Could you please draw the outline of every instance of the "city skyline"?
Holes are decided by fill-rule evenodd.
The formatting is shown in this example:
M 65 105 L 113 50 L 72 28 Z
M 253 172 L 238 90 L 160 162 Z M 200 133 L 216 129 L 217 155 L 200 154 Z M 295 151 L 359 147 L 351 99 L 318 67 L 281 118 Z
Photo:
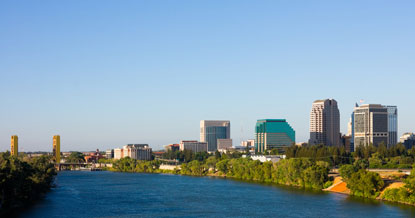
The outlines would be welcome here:
M 407 132 L 415 132 L 415 118 L 412 113 L 415 104 L 407 97 L 414 91 L 405 82 L 415 80 L 415 45 L 413 41 L 415 37 L 413 1 L 391 2 L 364 2 L 358 1 L 338 2 L 327 1 L 307 2 L 232 2 L 212 1 L 208 3 L 187 1 L 158 3 L 128 1 L 116 5 L 106 2 L 50 2 L 43 4 L 28 1 L 23 4 L 4 0 L 0 5 L 0 102 L 0 151 L 10 150 L 10 135 L 19 135 L 19 151 L 50 151 L 52 146 L 50 138 L 54 135 L 61 135 L 61 151 L 106 149 L 132 143 L 147 143 L 156 150 L 167 144 L 176 143 L 183 139 L 199 139 L 199 120 L 228 120 L 232 123 L 231 134 L 235 146 L 241 141 L 254 138 L 255 124 L 258 119 L 286 119 L 296 132 L 296 142 L 307 142 L 309 138 L 309 124 L 310 106 L 315 99 L 336 99 L 340 113 L 340 132 L 347 133 L 347 124 L 356 102 L 363 98 L 368 103 L 398 106 L 398 137 Z

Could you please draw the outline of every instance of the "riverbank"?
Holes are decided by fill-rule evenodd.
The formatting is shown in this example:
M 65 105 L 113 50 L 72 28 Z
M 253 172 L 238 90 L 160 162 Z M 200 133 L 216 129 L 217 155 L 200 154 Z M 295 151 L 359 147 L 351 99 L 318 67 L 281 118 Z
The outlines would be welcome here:
M 20 208 L 22 208 L 35 202 L 42 198 L 52 187 L 56 173 L 54 165 L 51 161 L 50 156 L 42 156 L 33 158 L 27 161 L 22 160 L 18 157 L 12 156 L 7 152 L 0 154 L 0 211 L 0 216 L 12 216 L 14 212 Z
M 359 177 L 349 181 L 360 182 L 359 184 L 351 184 L 352 190 L 349 189 L 349 185 L 344 181 L 338 178 L 331 178 L 328 176 L 329 168 L 327 162 L 318 161 L 314 162 L 304 159 L 292 159 L 282 160 L 277 163 L 267 162 L 263 163 L 244 158 L 226 159 L 221 159 L 217 160 L 212 158 L 212 162 L 207 161 L 201 162 L 196 160 L 177 166 L 170 166 L 166 168 L 155 161 L 140 161 L 129 159 L 122 160 L 115 162 L 111 171 L 123 172 L 162 173 L 196 176 L 207 176 L 229 178 L 245 181 L 262 182 L 318 190 L 323 191 L 340 193 L 360 197 L 381 200 L 387 200 L 391 202 L 404 203 L 400 201 L 384 197 L 385 190 L 397 187 L 390 187 L 384 183 L 378 174 L 374 172 L 362 171 L 357 170 L 349 173 Z M 380 184 L 371 184 L 373 181 Z M 377 189 L 372 191 L 373 186 Z

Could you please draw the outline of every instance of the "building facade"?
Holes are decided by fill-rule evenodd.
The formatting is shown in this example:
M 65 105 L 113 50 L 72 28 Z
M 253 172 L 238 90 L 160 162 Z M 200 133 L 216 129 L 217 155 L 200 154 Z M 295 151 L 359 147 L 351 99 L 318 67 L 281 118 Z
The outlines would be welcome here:
M 61 159 L 60 148 L 60 137 L 59 135 L 55 135 L 54 137 L 53 135 L 53 155 L 55 159 L 56 163 L 58 163 L 59 164 Z
M 354 142 L 355 150 L 357 146 L 366 146 L 370 144 L 376 145 L 376 146 L 383 142 L 386 146 L 388 142 L 388 112 L 386 108 L 379 104 L 366 104 L 355 108 L 354 111 Z
M 120 159 L 124 157 L 124 153 L 123 148 L 115 148 L 114 151 L 114 159 Z
M 199 142 L 195 140 L 182 140 L 179 145 L 180 145 L 180 150 L 182 151 L 186 150 L 190 150 L 196 153 L 197 152 L 207 152 L 208 150 L 208 143 L 204 142 Z
M 254 147 L 255 145 L 255 139 L 248 139 L 250 140 L 243 141 L 241 142 L 241 146 L 246 147 Z
M 180 144 L 170 144 L 165 146 L 164 147 L 164 148 L 166 152 L 171 151 L 173 152 L 181 150 L 180 149 Z
M 13 135 L 12 137 L 11 135 L 11 154 L 12 156 L 16 156 L 17 158 L 18 154 L 18 137 L 17 135 Z
M 404 133 L 400 138 L 400 143 L 402 143 L 405 147 L 406 149 L 410 149 L 415 146 L 415 133 Z
M 383 106 L 387 108 L 388 116 L 388 141 L 387 146 L 390 147 L 396 145 L 396 144 L 398 141 L 398 135 L 397 131 L 398 127 L 398 113 L 397 106 Z
M 133 159 L 142 160 L 151 160 L 152 158 L 152 149 L 147 145 L 149 144 L 129 144 L 124 146 L 123 146 L 122 150 L 123 154 L 123 157 L 129 157 Z
M 263 152 L 275 148 L 279 149 L 290 146 L 295 143 L 295 132 L 291 126 L 287 123 L 285 119 L 262 119 L 257 121 L 255 128 L 255 152 Z
M 217 147 L 217 143 L 218 139 L 230 139 L 230 121 L 208 120 L 202 120 L 200 123 L 200 142 L 206 142 L 208 145 L 208 151 L 214 152 L 218 149 Z
M 313 102 L 311 111 L 310 116 L 310 139 L 309 144 L 313 145 L 316 144 L 323 144 L 329 146 L 340 146 L 340 115 L 337 103 L 334 99 L 326 99 L 324 100 L 317 100 Z
M 223 150 L 227 150 L 232 148 L 233 144 L 232 139 L 218 139 L 217 149 L 220 151 Z
M 114 158 L 114 149 L 107 149 L 106 152 L 106 157 L 107 159 L 111 159 Z

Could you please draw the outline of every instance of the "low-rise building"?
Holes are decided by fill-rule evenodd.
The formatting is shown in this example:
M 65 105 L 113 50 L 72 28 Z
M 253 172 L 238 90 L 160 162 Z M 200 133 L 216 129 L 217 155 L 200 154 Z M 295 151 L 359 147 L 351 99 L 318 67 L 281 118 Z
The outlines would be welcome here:
M 284 155 L 252 155 L 250 156 L 244 155 L 241 156 L 244 158 L 250 157 L 253 160 L 259 160 L 261 162 L 271 161 L 271 162 L 275 163 L 282 159 L 285 159 L 286 156 Z
M 190 150 L 196 153 L 197 152 L 207 152 L 208 150 L 208 143 L 204 142 L 199 142 L 196 140 L 182 140 L 180 143 L 180 149 L 181 151 L 186 150 Z
M 96 151 L 97 152 L 92 152 L 87 155 L 84 156 L 85 162 L 88 163 L 97 163 L 99 159 L 105 158 L 104 157 L 100 152 L 98 148 Z
M 114 158 L 114 149 L 109 149 L 107 150 L 106 151 L 106 157 L 107 159 L 111 159 Z
M 123 148 L 115 148 L 114 151 L 114 159 L 120 159 L 124 157 L 124 155 Z
M 217 147 L 219 151 L 222 150 L 227 150 L 231 148 L 232 148 L 232 139 L 218 139 L 217 142 Z
M 180 144 L 170 144 L 165 146 L 164 147 L 166 152 L 171 151 L 179 151 L 180 149 Z
M 123 153 L 123 157 L 129 157 L 133 159 L 142 160 L 151 160 L 152 158 L 152 149 L 147 145 L 149 144 L 130 144 L 123 146 L 123 150 L 122 148 Z
M 254 147 L 255 145 L 255 140 L 253 139 L 248 139 L 250 140 L 243 141 L 241 142 L 241 146 L 246 147 Z

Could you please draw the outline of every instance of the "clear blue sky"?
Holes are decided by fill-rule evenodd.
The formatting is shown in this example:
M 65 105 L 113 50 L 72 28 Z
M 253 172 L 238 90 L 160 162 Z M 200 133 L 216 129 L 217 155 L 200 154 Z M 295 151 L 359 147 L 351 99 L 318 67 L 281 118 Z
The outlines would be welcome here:
M 341 117 L 341 131 L 347 131 L 347 123 L 355 102 L 363 99 L 367 102 L 399 106 L 399 135 L 408 131 L 415 131 L 414 101 L 415 61 L 415 1 L 270 1 L 82 1 L 54 1 L 0 1 L 0 151 L 9 150 L 11 134 L 18 134 L 20 151 L 51 151 L 52 135 L 61 134 L 62 151 L 104 149 L 131 143 L 149 143 L 155 150 L 168 143 L 175 143 L 182 139 L 199 139 L 199 121 L 203 119 L 226 119 L 231 121 L 231 135 L 237 145 L 241 139 L 253 138 L 256 119 L 285 118 L 296 131 L 297 142 L 309 140 L 309 115 L 312 102 L 317 99 L 333 98 L 338 101 Z

